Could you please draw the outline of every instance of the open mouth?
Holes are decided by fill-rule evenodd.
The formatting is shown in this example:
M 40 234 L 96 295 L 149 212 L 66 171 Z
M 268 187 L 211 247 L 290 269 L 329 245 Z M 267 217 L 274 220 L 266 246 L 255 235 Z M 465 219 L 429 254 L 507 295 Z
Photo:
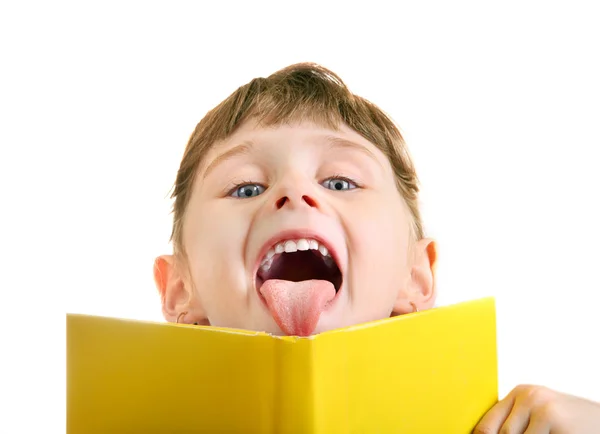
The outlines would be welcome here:
M 256 275 L 256 288 L 260 289 L 265 281 L 273 279 L 295 282 L 311 280 L 322 280 L 331 282 L 337 294 L 342 284 L 342 274 L 338 265 L 325 245 L 314 239 L 283 240 L 270 248 L 262 260 Z

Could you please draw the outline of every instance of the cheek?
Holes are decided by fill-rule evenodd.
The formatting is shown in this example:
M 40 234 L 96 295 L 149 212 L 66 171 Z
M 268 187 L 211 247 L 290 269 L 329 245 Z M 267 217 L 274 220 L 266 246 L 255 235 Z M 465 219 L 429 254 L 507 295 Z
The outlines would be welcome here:
M 228 212 L 217 207 L 205 207 L 201 216 L 190 217 L 186 223 L 186 249 L 191 269 L 191 273 L 196 292 L 208 313 L 219 315 L 222 310 L 231 309 L 232 304 L 246 295 L 239 290 L 245 286 L 239 283 L 244 281 L 244 275 L 238 271 L 245 269 L 239 265 L 243 259 L 243 251 L 248 229 L 248 221 L 240 213 Z
M 408 245 L 409 224 L 402 205 L 392 201 L 380 200 L 372 200 L 359 206 L 355 206 L 352 211 L 345 214 L 351 216 L 347 221 L 350 235 L 358 253 L 362 251 L 374 253 L 377 258 L 385 262 L 387 257 L 394 261 L 401 259 L 406 259 L 406 249 Z
M 394 299 L 407 272 L 407 255 L 409 227 L 405 213 L 400 205 L 384 206 L 385 200 L 356 208 L 352 213 L 346 224 L 350 253 L 352 260 L 353 276 L 356 281 L 356 288 L 352 288 L 357 297 L 373 299 Z

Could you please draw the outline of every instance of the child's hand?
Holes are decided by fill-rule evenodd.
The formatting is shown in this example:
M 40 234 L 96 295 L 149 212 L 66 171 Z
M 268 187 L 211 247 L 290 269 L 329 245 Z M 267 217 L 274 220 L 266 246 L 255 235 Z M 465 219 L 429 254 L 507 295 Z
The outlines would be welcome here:
M 559 393 L 543 387 L 533 386 L 518 386 L 504 399 L 495 405 L 482 419 L 475 429 L 474 434 L 494 434 L 499 433 L 522 434 L 596 434 L 600 433 L 600 404 L 576 397 Z

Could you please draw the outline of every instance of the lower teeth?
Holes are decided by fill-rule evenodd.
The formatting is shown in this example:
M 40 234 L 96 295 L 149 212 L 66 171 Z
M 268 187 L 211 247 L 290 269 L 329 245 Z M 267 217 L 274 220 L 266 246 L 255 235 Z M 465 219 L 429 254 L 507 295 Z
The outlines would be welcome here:
M 327 255 L 328 256 L 324 256 L 323 259 L 325 264 L 330 267 L 334 264 L 333 258 L 331 256 Z
M 273 261 L 273 257 L 271 258 L 266 260 L 261 264 L 261 268 L 263 271 L 267 271 L 271 268 Z M 322 258 L 324 262 L 328 267 L 332 267 L 334 265 L 334 261 L 332 257 L 329 255 L 325 255 L 327 256 L 322 256 Z

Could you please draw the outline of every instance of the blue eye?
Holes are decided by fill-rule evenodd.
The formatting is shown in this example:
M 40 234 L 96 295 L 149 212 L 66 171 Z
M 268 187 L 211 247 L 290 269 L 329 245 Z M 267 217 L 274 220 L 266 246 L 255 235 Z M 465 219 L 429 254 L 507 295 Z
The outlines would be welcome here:
M 357 185 L 349 179 L 341 177 L 333 177 L 335 178 L 330 178 L 324 181 L 322 184 L 325 188 L 338 191 L 349 190 L 357 188 Z
M 244 184 L 236 187 L 231 194 L 231 196 L 241 198 L 248 198 L 255 197 L 261 194 L 265 191 L 265 187 L 258 184 L 248 183 L 249 184 Z

